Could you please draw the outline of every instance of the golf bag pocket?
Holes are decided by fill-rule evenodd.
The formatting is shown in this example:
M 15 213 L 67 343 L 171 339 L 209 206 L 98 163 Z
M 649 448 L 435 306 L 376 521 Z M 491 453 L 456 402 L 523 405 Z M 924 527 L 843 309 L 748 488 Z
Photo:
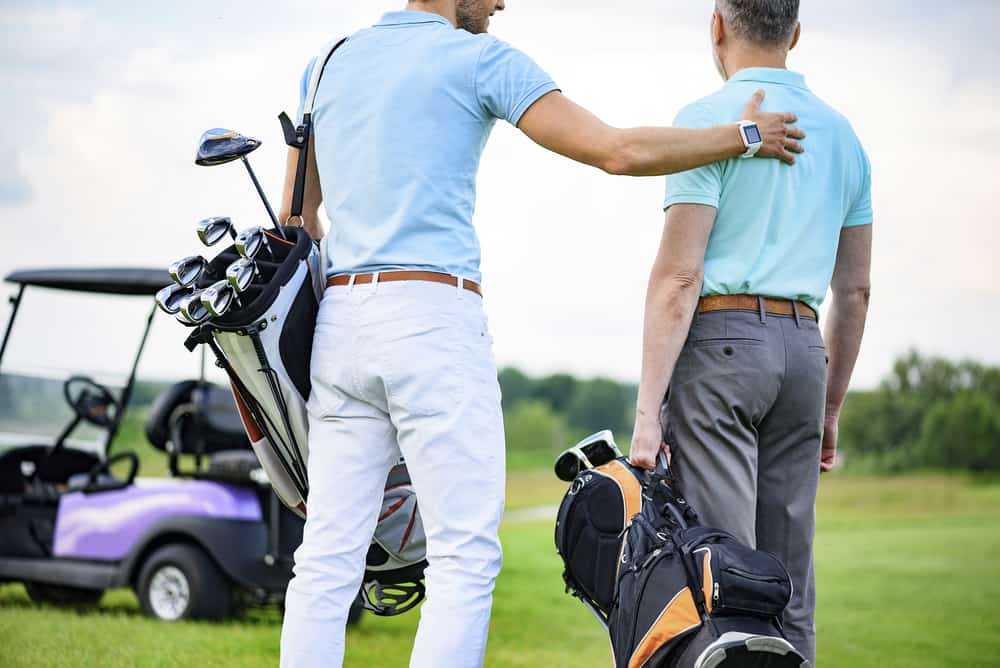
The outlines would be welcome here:
M 783 564 L 771 554 L 747 547 L 728 534 L 699 528 L 693 531 L 706 534 L 707 540 L 693 550 L 703 581 L 708 584 L 706 594 L 707 607 L 713 616 L 746 615 L 764 618 L 780 618 L 791 597 L 791 580 Z
M 612 608 L 615 588 L 625 529 L 642 507 L 641 485 L 635 471 L 623 460 L 616 460 L 597 468 L 582 471 L 573 482 L 560 507 L 556 529 L 556 547 L 565 565 L 564 579 L 569 590 L 606 616 Z

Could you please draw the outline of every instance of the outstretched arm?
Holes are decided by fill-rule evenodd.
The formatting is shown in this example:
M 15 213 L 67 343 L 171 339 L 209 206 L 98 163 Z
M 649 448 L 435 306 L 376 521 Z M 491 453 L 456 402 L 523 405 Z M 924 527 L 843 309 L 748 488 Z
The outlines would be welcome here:
M 661 245 L 650 276 L 646 299 L 642 365 L 635 425 L 629 458 L 632 464 L 645 469 L 654 469 L 658 450 L 667 448 L 662 435 L 660 408 L 678 358 L 688 334 L 702 288 L 704 269 L 704 257 L 717 212 L 716 208 L 700 205 L 676 205 L 668 209 Z
M 579 162 L 596 167 L 610 174 L 634 176 L 656 176 L 681 172 L 742 155 L 745 150 L 737 124 L 704 129 L 666 128 L 651 127 L 626 129 L 613 128 L 559 92 L 555 91 L 542 97 L 525 112 L 517 127 L 541 146 Z M 798 120 L 792 113 L 765 113 L 759 108 L 766 92 L 759 90 L 744 110 L 744 118 L 758 123 L 764 142 L 758 157 L 777 158 L 793 165 L 794 154 L 804 152 L 798 141 L 806 136 L 800 129 L 787 125 Z
M 322 202 L 322 195 L 316 162 L 314 149 L 310 150 L 303 203 L 302 224 L 309 235 L 315 240 L 321 240 L 325 235 L 325 231 L 319 219 L 318 210 Z M 286 171 L 281 206 L 278 214 L 279 220 L 282 225 L 286 224 L 290 215 L 291 207 L 300 150 L 295 148 L 289 148 L 286 163 Z M 298 219 L 291 223 L 298 224 Z

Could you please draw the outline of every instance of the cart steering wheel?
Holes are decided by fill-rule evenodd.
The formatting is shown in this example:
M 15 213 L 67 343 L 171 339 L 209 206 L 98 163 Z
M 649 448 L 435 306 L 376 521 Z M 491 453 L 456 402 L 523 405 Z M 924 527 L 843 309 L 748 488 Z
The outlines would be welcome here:
M 85 376 L 74 376 L 67 380 L 63 387 L 65 399 L 78 417 L 83 420 L 98 427 L 110 429 L 115 425 L 121 409 L 120 404 L 108 388 Z

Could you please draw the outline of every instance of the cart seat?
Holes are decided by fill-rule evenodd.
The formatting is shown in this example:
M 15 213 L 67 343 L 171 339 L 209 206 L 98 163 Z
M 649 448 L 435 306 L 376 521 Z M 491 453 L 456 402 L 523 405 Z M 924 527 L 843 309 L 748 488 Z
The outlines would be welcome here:
M 71 448 L 62 448 L 53 452 L 51 445 L 32 445 L 7 451 L 0 458 L 0 494 L 22 494 L 25 490 L 25 478 L 26 468 L 34 471 L 34 480 L 55 485 L 65 485 L 74 474 L 89 472 L 100 460 L 95 454 Z
M 233 397 L 229 390 L 213 384 L 196 381 L 185 381 L 170 387 L 155 400 L 146 423 L 146 434 L 152 446 L 167 452 L 175 449 L 179 454 L 192 455 L 207 455 L 223 451 L 240 450 L 250 451 L 250 444 Z M 195 419 L 181 419 L 186 416 Z
M 171 470 L 174 475 L 231 482 L 254 483 L 250 473 L 260 467 L 252 450 L 231 390 L 213 384 L 197 381 L 186 381 L 172 386 L 158 397 L 151 408 L 146 427 L 146 435 L 153 446 L 168 453 L 171 458 Z M 196 468 L 192 471 L 180 471 L 179 455 L 192 455 L 196 457 Z

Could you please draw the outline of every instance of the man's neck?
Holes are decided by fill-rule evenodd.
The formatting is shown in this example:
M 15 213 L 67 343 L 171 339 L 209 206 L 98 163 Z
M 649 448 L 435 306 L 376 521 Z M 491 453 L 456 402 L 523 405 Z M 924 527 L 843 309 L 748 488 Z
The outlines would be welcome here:
M 749 68 L 762 68 L 787 69 L 787 51 L 782 50 L 756 48 L 752 46 L 742 46 L 732 50 L 725 58 L 724 64 L 728 79 L 739 71 Z
M 457 14 L 454 0 L 432 0 L 416 1 L 408 2 L 406 9 L 409 11 L 419 11 L 433 13 L 440 15 L 447 19 L 452 25 L 457 27 Z

